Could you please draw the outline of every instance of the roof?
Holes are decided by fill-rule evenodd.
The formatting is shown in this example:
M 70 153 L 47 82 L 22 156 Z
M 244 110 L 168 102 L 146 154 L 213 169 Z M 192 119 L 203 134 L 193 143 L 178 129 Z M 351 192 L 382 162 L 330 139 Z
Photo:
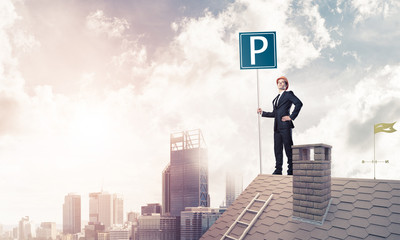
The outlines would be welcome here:
M 259 198 L 266 200 L 273 193 L 273 198 L 252 227 L 244 239 L 248 240 L 255 239 L 369 239 L 400 239 L 400 180 L 383 180 L 340 178 L 331 178 L 331 196 L 332 200 L 324 223 L 320 225 L 300 221 L 292 218 L 293 201 L 292 196 L 292 176 L 268 175 L 258 175 L 227 210 L 210 228 L 200 239 L 220 239 L 240 214 L 247 206 L 257 193 L 261 193 Z M 232 230 L 230 235 L 239 237 L 244 230 L 244 225 L 238 224 Z M 254 215 L 247 213 L 243 216 L 242 221 L 250 222 Z

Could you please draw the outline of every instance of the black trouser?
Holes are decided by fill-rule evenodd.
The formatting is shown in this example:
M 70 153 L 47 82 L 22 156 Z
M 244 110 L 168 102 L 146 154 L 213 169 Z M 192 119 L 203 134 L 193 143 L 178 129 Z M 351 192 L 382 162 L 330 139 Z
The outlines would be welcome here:
M 288 171 L 291 172 L 292 170 L 292 147 L 293 143 L 292 138 L 292 130 L 293 129 L 290 128 L 286 129 L 279 129 L 274 132 L 274 150 L 276 161 L 276 166 L 275 164 L 276 171 L 280 172 L 282 171 L 283 159 L 283 147 L 285 148 L 285 152 L 288 159 Z

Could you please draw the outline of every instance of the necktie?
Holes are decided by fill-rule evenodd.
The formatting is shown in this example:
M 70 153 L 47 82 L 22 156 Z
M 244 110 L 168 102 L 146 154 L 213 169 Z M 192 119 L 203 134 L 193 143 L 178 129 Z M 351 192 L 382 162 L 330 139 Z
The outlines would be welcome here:
M 274 103 L 276 109 L 277 105 L 278 107 L 278 102 L 280 94 L 279 93 L 275 99 L 275 105 Z

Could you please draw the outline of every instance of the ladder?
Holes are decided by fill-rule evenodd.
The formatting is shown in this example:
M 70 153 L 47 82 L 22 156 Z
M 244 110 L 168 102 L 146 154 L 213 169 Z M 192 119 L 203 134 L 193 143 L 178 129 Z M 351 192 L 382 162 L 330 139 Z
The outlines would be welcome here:
M 266 200 L 257 199 L 261 193 L 257 193 L 255 197 L 252 200 L 242 212 L 230 227 L 226 232 L 221 238 L 220 240 L 230 239 L 235 240 L 241 240 L 244 238 L 251 228 L 254 225 L 258 218 L 264 210 L 271 200 L 273 196 L 273 194 L 271 194 L 269 198 Z M 241 224 L 247 226 L 242 235 L 238 238 L 233 237 L 228 234 L 233 230 L 233 229 L 236 225 L 237 224 Z M 256 214 L 250 223 L 248 223 L 241 221 L 241 219 L 246 212 L 248 212 Z M 250 209 L 254 202 L 262 202 L 264 203 L 260 209 L 258 211 Z

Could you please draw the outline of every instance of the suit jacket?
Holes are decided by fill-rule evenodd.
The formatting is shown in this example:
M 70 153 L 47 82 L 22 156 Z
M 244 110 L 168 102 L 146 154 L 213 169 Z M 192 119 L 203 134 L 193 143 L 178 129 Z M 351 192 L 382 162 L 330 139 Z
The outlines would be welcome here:
M 284 91 L 281 96 L 278 103 L 278 106 L 275 106 L 274 102 L 275 98 L 272 103 L 273 105 L 273 111 L 271 112 L 264 112 L 263 110 L 262 117 L 267 117 L 274 118 L 274 130 L 276 131 L 279 129 L 287 129 L 294 128 L 294 125 L 292 121 L 282 121 L 282 117 L 285 116 L 290 116 L 291 120 L 295 120 L 295 119 L 299 113 L 303 105 L 301 101 L 296 97 L 292 91 Z M 290 109 L 292 105 L 292 104 L 296 105 L 292 113 L 290 115 Z

